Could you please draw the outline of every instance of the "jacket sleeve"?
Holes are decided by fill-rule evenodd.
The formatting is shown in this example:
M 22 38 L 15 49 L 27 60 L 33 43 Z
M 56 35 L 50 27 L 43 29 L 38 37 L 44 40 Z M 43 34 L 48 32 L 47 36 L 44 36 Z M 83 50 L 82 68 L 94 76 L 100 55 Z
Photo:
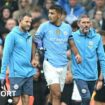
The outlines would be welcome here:
M 102 41 L 102 40 L 101 36 L 100 39 L 97 50 L 98 57 L 100 65 L 102 72 L 103 77 L 105 78 L 105 54 Z
M 6 75 L 7 66 L 9 65 L 11 55 L 13 50 L 14 44 L 14 34 L 13 36 L 10 32 L 10 34 L 8 34 L 5 40 L 5 42 L 3 52 L 2 62 L 1 71 L 0 77 L 1 79 L 5 79 Z

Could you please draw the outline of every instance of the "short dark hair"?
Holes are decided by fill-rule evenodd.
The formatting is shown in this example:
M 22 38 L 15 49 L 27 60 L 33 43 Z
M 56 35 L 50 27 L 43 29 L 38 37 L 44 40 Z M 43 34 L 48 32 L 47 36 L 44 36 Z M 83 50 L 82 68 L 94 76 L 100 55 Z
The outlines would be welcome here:
M 24 13 L 19 16 L 19 20 L 21 20 L 26 16 L 32 17 L 31 14 L 27 13 Z
M 80 22 L 82 18 L 89 18 L 90 19 L 88 15 L 84 14 L 85 15 L 81 15 L 78 19 L 79 23 Z
M 77 20 L 76 20 L 72 22 L 71 27 L 74 29 L 75 28 L 79 29 L 78 22 Z
M 48 9 L 55 9 L 58 13 L 62 14 L 62 12 L 63 8 L 59 5 L 53 5 Z
M 32 25 L 36 23 L 41 21 L 42 17 L 37 17 L 36 19 L 35 17 L 32 21 Z
M 63 13 L 66 17 L 67 13 L 65 10 L 66 9 L 62 9 L 62 15 Z

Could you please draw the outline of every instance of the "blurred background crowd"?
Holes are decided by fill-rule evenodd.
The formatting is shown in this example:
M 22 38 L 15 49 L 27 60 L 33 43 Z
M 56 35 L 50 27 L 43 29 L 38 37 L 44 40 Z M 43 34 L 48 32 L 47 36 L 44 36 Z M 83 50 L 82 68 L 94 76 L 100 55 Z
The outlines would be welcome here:
M 48 10 L 52 4 L 57 4 L 61 5 L 64 10 L 63 13 L 63 17 L 62 15 L 63 20 L 69 23 L 69 24 L 73 24 L 71 23 L 79 18 L 78 17 L 84 14 L 90 15 L 89 16 L 92 20 L 93 24 L 92 24 L 94 28 L 98 31 L 103 30 L 105 30 L 105 0 L 0 0 L 0 36 L 3 41 L 4 41 L 5 36 L 16 24 L 17 26 L 18 17 L 25 12 L 29 12 L 32 16 L 33 20 L 31 30 L 30 28 L 30 32 L 33 36 L 38 27 L 41 23 L 48 20 Z

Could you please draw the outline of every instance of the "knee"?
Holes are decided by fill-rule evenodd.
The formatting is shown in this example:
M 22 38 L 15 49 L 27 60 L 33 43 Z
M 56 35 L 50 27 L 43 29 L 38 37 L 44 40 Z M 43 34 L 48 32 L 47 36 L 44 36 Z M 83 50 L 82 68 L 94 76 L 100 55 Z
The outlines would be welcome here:
M 17 105 L 19 101 L 13 100 L 13 105 Z
M 19 98 L 13 98 L 13 105 L 17 105 L 19 101 Z

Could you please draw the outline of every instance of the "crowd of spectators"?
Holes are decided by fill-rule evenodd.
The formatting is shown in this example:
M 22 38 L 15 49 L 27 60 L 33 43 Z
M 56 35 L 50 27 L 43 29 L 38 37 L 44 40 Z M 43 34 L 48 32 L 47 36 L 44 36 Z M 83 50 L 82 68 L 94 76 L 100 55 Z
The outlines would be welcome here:
M 105 19 L 105 0 L 0 0 L 0 36 L 2 39 L 2 34 L 8 33 L 18 22 L 17 22 L 20 15 L 26 12 L 31 13 L 33 20 L 32 26 L 30 30 L 33 35 L 35 31 L 38 27 L 41 23 L 48 20 L 48 10 L 52 4 L 57 4 L 61 5 L 65 12 L 66 16 L 65 21 L 69 23 L 70 24 L 72 24 L 73 21 L 77 20 L 79 16 L 86 14 L 91 18 L 93 23 L 93 27 L 97 29 L 97 31 L 104 30 L 105 30 L 105 25 L 104 27 Z M 34 31 L 32 31 L 33 29 Z
M 97 29 L 98 31 L 102 29 L 103 30 L 105 30 L 105 25 L 104 27 L 105 19 L 105 0 L 0 0 L 0 34 L 2 37 L 1 33 L 4 33 L 2 29 L 4 28 L 8 30 L 8 28 L 6 27 L 10 27 L 9 30 L 16 25 L 17 25 L 17 23 L 19 16 L 25 12 L 27 12 L 31 13 L 33 20 L 31 31 L 32 30 L 35 28 L 36 31 L 36 23 L 37 25 L 37 26 L 43 22 L 48 20 L 48 10 L 50 6 L 54 4 L 58 4 L 62 6 L 62 7 L 65 11 L 66 12 L 66 16 L 65 21 L 66 21 L 71 24 L 73 21 L 78 19 L 78 17 L 84 14 L 90 15 L 89 16 L 92 20 L 93 18 L 93 27 Z M 40 22 L 38 21 L 35 20 L 40 20 Z M 7 25 L 8 23 L 8 26 Z

